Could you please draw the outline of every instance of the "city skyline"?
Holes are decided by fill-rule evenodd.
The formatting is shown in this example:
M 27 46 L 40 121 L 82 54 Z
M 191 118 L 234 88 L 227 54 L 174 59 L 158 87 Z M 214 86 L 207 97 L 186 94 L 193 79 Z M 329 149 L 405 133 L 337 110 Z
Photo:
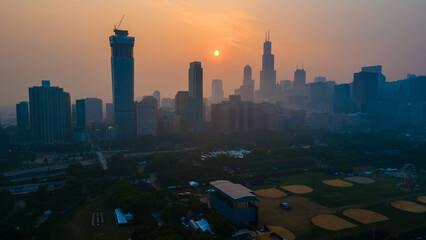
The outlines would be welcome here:
M 16 37 L 6 39 L 1 57 L 1 68 L 0 107 L 11 106 L 26 99 L 26 89 L 45 79 L 53 81 L 56 86 L 61 86 L 70 92 L 73 100 L 88 97 L 96 97 L 108 102 L 112 102 L 108 58 L 108 42 L 104 39 L 112 33 L 113 25 L 118 24 L 121 14 L 111 10 L 116 7 L 126 15 L 121 28 L 130 30 L 139 43 L 135 49 L 135 97 L 147 95 L 158 89 L 164 97 L 173 97 L 177 90 L 187 90 L 186 70 L 188 61 L 202 61 L 205 71 L 204 81 L 208 82 L 215 78 L 223 79 L 225 97 L 241 85 L 241 69 L 247 64 L 252 66 L 256 89 L 258 89 L 262 46 L 265 31 L 270 29 L 276 58 L 277 82 L 291 78 L 296 66 L 303 64 L 307 74 L 307 82 L 313 82 L 314 76 L 324 76 L 339 83 L 352 82 L 352 74 L 362 66 L 382 65 L 388 82 L 403 79 L 409 73 L 424 75 L 425 49 L 422 45 L 425 37 L 420 24 L 426 19 L 422 14 L 414 14 L 426 4 L 422 2 L 400 3 L 393 1 L 369 3 L 370 9 L 363 11 L 365 19 L 356 19 L 354 13 L 343 16 L 349 9 L 362 11 L 367 2 L 335 3 L 331 9 L 328 4 L 320 4 L 309 1 L 302 1 L 318 8 L 303 8 L 300 2 L 277 3 L 276 9 L 251 2 L 243 5 L 238 1 L 215 13 L 210 14 L 194 24 L 188 14 L 192 10 L 198 10 L 197 17 L 212 6 L 219 8 L 225 4 L 221 1 L 209 4 L 197 3 L 189 8 L 190 1 L 178 4 L 170 1 L 130 3 L 126 2 L 119 7 L 110 1 L 93 15 L 105 14 L 105 19 L 97 19 L 80 26 L 81 20 L 76 21 L 69 11 L 77 11 L 77 5 L 57 3 L 43 9 L 48 1 L 38 4 L 6 3 L 10 10 L 1 17 L 15 22 L 10 26 L 3 21 L 5 32 Z M 169 18 L 156 24 L 155 28 L 141 22 L 159 19 L 165 14 L 169 14 Z M 165 44 L 171 41 L 165 36 L 179 34 L 172 47 Z M 63 14 L 64 20 L 50 23 L 48 18 Z M 91 3 L 80 13 L 89 14 L 96 4 Z M 193 27 L 192 39 L 187 39 L 188 31 L 183 28 L 188 26 Z M 306 18 L 300 22 L 292 18 L 297 12 Z M 161 62 L 169 67 L 168 71 L 161 72 L 158 68 Z M 143 11 L 153 10 L 154 14 L 136 14 L 136 10 Z M 203 96 L 209 96 L 210 86 L 206 83 Z M 222 52 L 219 57 L 212 56 L 216 48 Z M 402 18 L 392 18 L 399 13 L 407 13 Z M 319 20 L 317 29 L 308 26 Z M 333 27 L 338 27 L 339 37 L 335 36 Z M 277 17 L 280 9 L 288 15 Z M 339 17 L 340 23 L 334 23 L 332 17 Z M 286 20 L 282 27 L 275 20 Z M 21 14 L 26 14 L 27 18 L 17 19 Z M 77 28 L 86 38 L 76 34 Z M 212 20 L 224 18 L 215 24 Z M 231 26 L 242 26 L 235 30 Z M 270 9 L 270 17 L 265 13 Z M 326 12 L 330 16 L 322 18 Z M 30 10 L 31 6 L 39 11 Z M 88 86 L 81 89 L 83 83 Z M 316 40 L 310 40 L 314 35 Z M 154 46 L 153 41 L 159 44 Z

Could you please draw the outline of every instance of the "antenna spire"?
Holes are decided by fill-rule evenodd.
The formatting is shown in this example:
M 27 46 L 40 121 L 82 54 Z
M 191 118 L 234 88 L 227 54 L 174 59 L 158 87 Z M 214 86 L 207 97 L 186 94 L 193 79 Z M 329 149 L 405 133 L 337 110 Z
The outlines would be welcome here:
M 270 40 L 270 33 L 268 29 L 268 43 Z
M 265 32 L 265 42 L 269 41 L 268 40 L 268 34 L 269 33 Z

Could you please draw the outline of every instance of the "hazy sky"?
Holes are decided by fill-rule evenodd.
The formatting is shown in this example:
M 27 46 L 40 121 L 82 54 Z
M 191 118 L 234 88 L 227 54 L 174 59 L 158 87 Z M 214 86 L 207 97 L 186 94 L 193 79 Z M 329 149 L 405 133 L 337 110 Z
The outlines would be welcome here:
M 247 64 L 252 65 L 255 82 L 258 89 L 262 49 L 265 31 L 271 30 L 271 40 L 278 80 L 292 79 L 296 66 L 304 64 L 308 82 L 312 81 L 313 77 L 321 75 L 338 82 L 351 82 L 353 73 L 359 71 L 362 66 L 382 64 L 388 81 L 403 79 L 407 73 L 426 75 L 426 0 L 213 0 L 21 0 L 0 0 L 0 106 L 10 106 L 19 101 L 28 99 L 28 87 L 40 84 L 41 79 L 50 79 L 53 85 L 62 87 L 71 94 L 73 100 L 85 97 L 100 97 L 106 102 L 111 102 L 111 81 L 109 36 L 122 15 L 126 14 L 121 28 L 126 29 L 136 38 L 134 51 L 135 63 L 135 97 L 151 94 L 155 90 L 160 90 L 162 97 L 173 97 L 178 90 L 187 90 L 189 61 L 201 60 L 204 71 L 204 96 L 211 96 L 211 79 L 223 79 L 225 94 L 229 94 L 242 83 L 243 67 Z M 221 50 L 221 56 L 216 58 L 212 54 L 215 49 Z

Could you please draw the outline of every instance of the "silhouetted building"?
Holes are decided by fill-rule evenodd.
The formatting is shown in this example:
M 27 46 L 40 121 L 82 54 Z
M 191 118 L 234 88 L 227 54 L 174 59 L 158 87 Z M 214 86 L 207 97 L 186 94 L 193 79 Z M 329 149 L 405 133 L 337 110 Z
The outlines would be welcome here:
M 157 109 L 160 107 L 161 99 L 160 91 L 157 90 L 153 92 L 153 96 L 157 101 Z
M 159 109 L 157 112 L 157 125 L 158 123 L 157 129 L 157 133 L 160 134 L 167 134 L 172 132 L 173 128 L 172 123 L 173 125 L 173 119 L 174 113 L 170 111 L 166 111 L 162 109 Z
M 76 100 L 76 131 L 82 131 L 86 130 L 86 122 L 87 124 L 86 115 L 86 104 L 85 99 L 78 99 L 80 100 Z
M 364 72 L 362 71 L 358 73 L 354 73 L 354 79 L 352 87 L 352 92 L 353 92 L 352 96 L 355 102 L 356 106 L 356 111 L 364 113 L 374 113 L 376 106 L 378 98 L 378 74 L 371 72 Z
M 134 37 L 128 37 L 128 31 L 115 29 L 114 30 L 115 35 L 111 36 L 110 35 L 111 57 L 112 83 L 115 118 L 115 124 L 117 127 L 119 138 L 124 139 L 132 139 L 135 135 L 134 97 L 134 59 L 133 57 Z
M 69 93 L 68 92 L 64 92 L 64 137 L 66 141 L 72 141 L 73 135 L 72 121 L 72 117 L 71 112 L 72 114 L 71 105 L 71 97 Z
M 295 94 L 300 95 L 305 95 L 306 93 L 306 73 L 304 69 L 303 68 L 301 69 L 297 69 L 294 73 L 294 82 L 293 87 Z
M 410 102 L 426 102 L 426 76 L 415 76 L 417 77 L 412 77 L 408 79 L 409 93 L 409 98 Z
M 311 105 L 322 104 L 328 104 L 327 83 L 325 82 L 315 82 L 310 84 L 310 97 Z
M 42 86 L 35 86 L 29 89 L 30 122 L 33 141 L 37 143 L 47 144 L 60 143 L 64 142 L 64 93 L 62 88 L 50 86 L 50 81 L 42 81 Z
M 262 69 L 260 73 L 260 88 L 261 98 L 268 99 L 270 99 L 274 97 L 275 90 L 276 86 L 276 72 L 274 68 L 274 56 L 271 52 L 271 43 L 269 37 L 269 32 L 265 38 L 265 42 L 263 47 L 262 64 Z
M 252 78 L 252 70 L 250 66 L 248 65 L 247 64 L 244 68 L 244 75 L 243 84 L 240 88 L 240 93 L 242 101 L 254 101 L 254 81 Z
M 327 81 L 326 78 L 327 77 L 319 76 L 318 77 L 314 77 L 314 82 L 317 83 L 315 82 L 320 82 L 325 83 Z
M 174 109 L 174 100 L 170 98 L 163 98 L 161 102 L 161 107 L 164 108 L 170 109 L 172 112 Z
M 203 70 L 201 66 L 201 62 L 191 62 L 189 71 L 189 119 L 194 130 L 201 130 L 203 122 Z
M 20 102 L 21 103 L 16 104 L 16 114 L 17 124 L 18 130 L 22 132 L 26 132 L 29 128 L 30 121 L 29 116 L 29 109 L 28 102 L 24 101 Z
M 334 89 L 333 106 L 333 112 L 339 114 L 346 114 L 350 112 L 351 106 L 350 88 L 350 84 L 338 84 L 340 85 L 335 85 Z
M 156 133 L 156 121 L 157 101 L 153 96 L 145 96 L 142 100 L 141 102 L 137 102 L 136 105 L 136 113 L 137 121 L 136 119 L 137 127 L 137 137 L 140 137 L 144 135 L 155 135 Z
M 277 114 L 278 112 L 276 104 L 247 102 L 241 101 L 240 95 L 230 95 L 229 101 L 224 101 L 221 103 L 211 105 L 211 123 L 212 131 L 217 132 L 232 132 L 256 130 L 276 130 L 278 127 Z
M 378 66 L 370 66 L 362 67 L 362 72 L 366 72 L 377 73 L 378 75 L 378 96 L 383 97 L 385 92 L 385 88 L 386 78 L 383 74 L 382 71 L 382 66 L 380 65 L 376 65 Z
M 291 81 L 292 80 L 282 80 L 281 82 L 280 80 L 280 85 L 281 91 L 288 90 L 286 89 L 290 89 L 292 88 Z
M 101 99 L 95 98 L 86 98 L 85 101 L 86 117 L 86 121 L 87 123 L 98 122 L 102 122 L 103 120 L 103 104 Z
M 114 104 L 112 103 L 106 103 L 106 108 L 105 106 L 106 112 L 106 122 L 110 124 L 113 124 L 114 122 Z
M 158 109 L 158 105 L 159 105 L 156 98 L 153 96 L 143 96 L 142 100 L 140 101 L 147 104 L 149 104 L 154 107 L 156 108 L 154 109 Z
M 211 98 L 212 103 L 219 103 L 223 101 L 224 96 L 222 80 L 218 79 L 214 79 L 213 81 L 212 79 L 212 100 Z
M 175 97 L 175 111 L 177 115 L 182 116 L 188 118 L 189 114 L 189 98 L 188 91 L 178 91 Z

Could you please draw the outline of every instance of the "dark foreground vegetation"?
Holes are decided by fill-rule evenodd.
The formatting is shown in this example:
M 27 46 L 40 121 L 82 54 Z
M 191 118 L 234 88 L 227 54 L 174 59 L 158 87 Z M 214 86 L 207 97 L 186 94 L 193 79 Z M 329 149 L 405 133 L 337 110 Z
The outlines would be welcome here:
M 108 170 L 102 170 L 98 165 L 84 166 L 78 161 L 70 163 L 65 175 L 55 176 L 36 181 L 66 181 L 65 186 L 49 192 L 46 187 L 40 186 L 37 191 L 23 195 L 13 195 L 7 190 L 0 191 L 0 239 L 70 239 L 73 231 L 81 235 L 81 239 L 109 239 L 101 234 L 102 228 L 92 231 L 89 225 L 79 225 L 80 214 L 84 212 L 81 219 L 89 219 L 94 208 L 102 209 L 106 213 L 110 213 L 115 207 L 134 214 L 134 225 L 122 228 L 127 230 L 112 233 L 111 239 L 183 239 L 229 239 L 235 230 L 225 217 L 210 209 L 201 200 L 201 191 L 208 189 L 208 181 L 225 179 L 254 188 L 261 185 L 275 184 L 285 177 L 295 176 L 308 172 L 329 175 L 357 172 L 358 168 L 367 166 L 372 169 L 381 168 L 399 168 L 406 163 L 414 164 L 419 172 L 426 170 L 426 143 L 416 142 L 400 133 L 394 131 L 375 133 L 349 133 L 339 134 L 322 131 L 299 129 L 293 131 L 240 133 L 220 135 L 186 134 L 149 137 L 129 142 L 116 141 L 99 143 L 103 150 L 126 150 L 110 155 Z M 61 146 L 16 146 L 0 149 L 0 167 L 3 171 L 24 168 L 23 162 L 33 160 L 36 154 L 49 152 L 64 153 L 90 152 L 90 145 L 84 144 Z M 183 216 L 195 216 L 203 214 L 209 222 L 215 235 L 195 233 L 181 224 L 179 219 Z M 394 233 L 392 231 L 377 229 L 375 239 L 409 239 L 420 234 L 425 229 L 414 227 Z M 202 160 L 200 156 L 209 151 L 243 149 L 251 151 L 243 159 L 225 155 L 220 155 Z M 177 192 L 192 191 L 196 194 L 184 202 L 177 199 Z M 367 233 L 359 231 L 344 239 L 367 239 Z M 0 186 L 19 184 L 10 182 L 6 177 L 0 175 Z M 196 189 L 190 189 L 188 185 L 190 181 L 195 181 L 202 186 Z M 44 211 L 53 211 L 51 216 L 43 217 Z M 108 227 L 116 228 L 111 217 Z M 148 151 L 147 155 L 130 155 Z M 152 179 L 156 179 L 155 184 L 157 188 L 153 188 Z

